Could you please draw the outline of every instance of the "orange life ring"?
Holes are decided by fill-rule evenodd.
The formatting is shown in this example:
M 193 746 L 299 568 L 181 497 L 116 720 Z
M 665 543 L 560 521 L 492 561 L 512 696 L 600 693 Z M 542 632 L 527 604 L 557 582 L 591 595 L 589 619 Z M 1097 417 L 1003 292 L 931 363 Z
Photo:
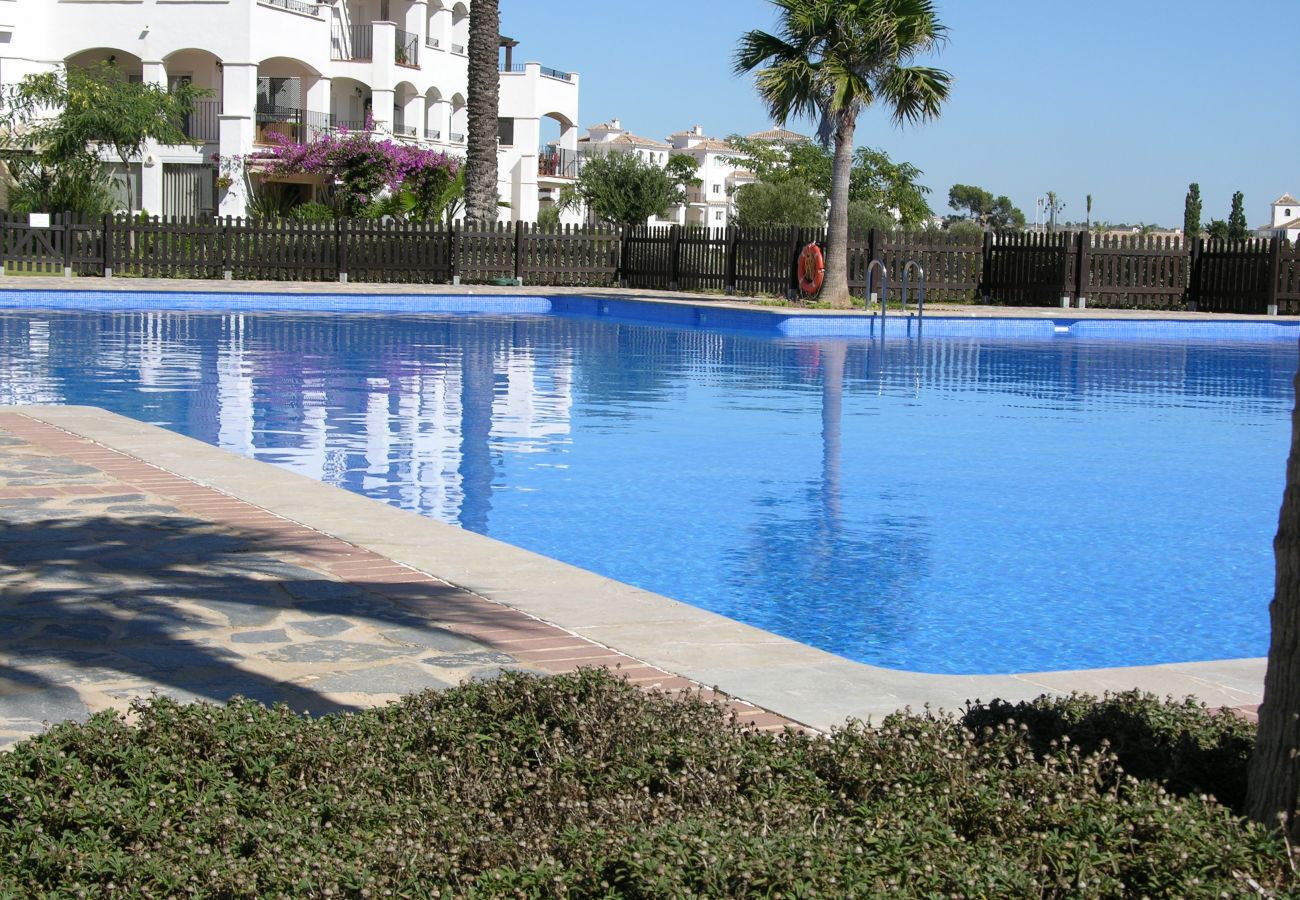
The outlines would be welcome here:
M 800 253 L 798 270 L 799 274 L 799 286 L 805 295 L 812 295 L 817 293 L 823 285 L 825 267 L 823 254 L 818 244 L 814 242 L 806 245 Z

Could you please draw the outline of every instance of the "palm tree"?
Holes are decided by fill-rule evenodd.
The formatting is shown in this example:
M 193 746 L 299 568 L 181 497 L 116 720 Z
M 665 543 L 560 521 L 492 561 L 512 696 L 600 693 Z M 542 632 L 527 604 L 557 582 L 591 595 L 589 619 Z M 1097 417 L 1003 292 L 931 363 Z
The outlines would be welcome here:
M 857 115 L 878 101 L 884 102 L 896 124 L 936 118 L 950 91 L 951 75 L 944 70 L 906 64 L 944 41 L 947 29 L 937 20 L 933 0 L 771 0 L 780 11 L 780 35 L 755 30 L 743 35 L 734 58 L 737 75 L 758 69 L 755 83 L 774 120 L 784 126 L 794 116 L 818 119 L 818 139 L 835 150 L 830 204 L 824 296 L 832 306 L 844 308 L 851 306 L 848 284 L 848 201 Z
M 497 159 L 498 147 L 500 18 L 498 0 L 474 0 L 470 13 L 468 48 L 468 88 L 467 155 L 465 185 L 465 217 L 468 222 L 476 224 L 495 224 L 499 204 Z
M 1293 411 L 1290 453 L 1286 469 L 1286 481 L 1274 544 L 1275 566 L 1275 588 L 1270 610 L 1271 638 L 1256 742 L 1249 765 L 1246 815 L 1270 828 L 1280 826 L 1293 841 L 1300 841 L 1300 662 L 1300 405 Z M 1295 390 L 1300 391 L 1300 373 L 1294 381 Z

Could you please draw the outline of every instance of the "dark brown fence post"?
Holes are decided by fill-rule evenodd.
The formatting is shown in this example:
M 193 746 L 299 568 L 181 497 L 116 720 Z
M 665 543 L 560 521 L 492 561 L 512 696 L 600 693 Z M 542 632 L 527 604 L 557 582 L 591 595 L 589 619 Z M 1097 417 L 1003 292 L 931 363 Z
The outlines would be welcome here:
M 669 290 L 675 291 L 679 289 L 680 256 L 681 244 L 681 225 L 674 224 L 670 226 L 669 265 Z
M 984 304 L 988 305 L 991 301 L 992 287 L 992 266 L 994 237 L 992 231 L 986 230 L 983 234 L 981 257 L 981 274 L 977 291 L 982 295 Z
M 222 258 L 222 276 L 224 280 L 232 280 L 234 267 L 233 258 L 232 218 L 228 216 L 223 219 L 218 219 L 218 226 L 221 236 Z
M 1205 240 L 1199 237 L 1190 239 L 1190 255 L 1187 279 L 1185 304 L 1188 311 L 1197 311 L 1201 292 L 1202 256 Z
M 1081 309 L 1086 308 L 1090 274 L 1089 254 L 1090 248 L 1090 233 L 1086 230 L 1078 233 L 1076 247 L 1074 297 L 1075 305 Z
M 335 236 L 336 276 L 339 283 L 347 283 L 349 278 L 347 252 L 347 219 L 337 219 L 335 225 Z
M 736 290 L 737 241 L 736 227 L 728 225 L 725 231 L 725 261 L 724 290 L 729 295 L 734 295 Z
M 523 277 L 525 273 L 526 265 L 525 251 L 527 238 L 524 222 L 518 219 L 515 223 L 514 246 L 514 276 L 517 286 L 522 286 L 524 282 Z
M 1278 297 L 1281 274 L 1282 239 L 1275 235 L 1271 238 L 1269 248 L 1268 281 L 1266 287 L 1266 313 L 1270 316 L 1278 315 Z
M 103 269 L 103 277 L 112 278 L 114 265 L 113 234 L 114 215 L 110 213 L 103 216 L 103 254 L 104 258 Z
M 448 260 L 449 282 L 454 285 L 460 285 L 460 276 L 458 270 L 458 244 L 457 235 L 459 224 L 453 221 L 448 226 Z
M 60 216 L 61 224 L 64 229 L 64 278 L 73 278 L 73 220 L 72 213 L 65 213 Z M 1277 278 L 1274 278 L 1273 282 L 1277 282 Z
M 619 287 L 628 287 L 628 266 L 631 260 L 629 255 L 632 250 L 632 225 L 619 225 L 619 270 L 615 279 Z
M 792 225 L 789 229 L 789 250 L 787 267 L 789 274 L 787 286 L 787 298 L 792 299 L 799 296 L 798 284 L 799 280 L 799 261 L 801 233 L 799 228 Z

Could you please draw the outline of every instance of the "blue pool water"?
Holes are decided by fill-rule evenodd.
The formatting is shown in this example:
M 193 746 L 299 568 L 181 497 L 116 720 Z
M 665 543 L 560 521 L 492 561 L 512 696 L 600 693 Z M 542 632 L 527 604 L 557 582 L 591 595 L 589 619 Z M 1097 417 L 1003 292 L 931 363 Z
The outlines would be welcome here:
M 1272 536 L 1283 483 L 1297 345 L 1264 329 L 1249 340 L 1198 339 L 1194 328 L 1167 339 L 1033 329 L 928 326 L 923 337 L 887 332 L 887 339 L 780 337 L 519 310 L 499 316 L 0 310 L 0 403 L 75 403 L 101 406 L 647 588 L 868 664 L 935 673 L 994 673 L 1259 656 L 1267 651 Z

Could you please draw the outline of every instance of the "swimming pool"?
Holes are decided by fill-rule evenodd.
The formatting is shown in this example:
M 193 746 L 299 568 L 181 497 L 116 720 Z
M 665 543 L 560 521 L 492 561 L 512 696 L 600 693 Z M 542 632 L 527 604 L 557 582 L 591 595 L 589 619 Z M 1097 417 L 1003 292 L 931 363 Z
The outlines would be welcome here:
M 0 403 L 80 403 L 108 408 L 732 617 L 861 662 L 913 671 L 981 674 L 1258 656 L 1267 652 L 1272 537 L 1283 480 L 1297 348 L 1284 329 L 1262 329 L 1231 341 L 1212 329 L 1146 330 L 1139 339 L 1097 322 L 1068 326 L 928 322 L 920 338 L 897 322 L 884 338 L 767 335 L 516 309 L 500 315 L 0 310 Z

